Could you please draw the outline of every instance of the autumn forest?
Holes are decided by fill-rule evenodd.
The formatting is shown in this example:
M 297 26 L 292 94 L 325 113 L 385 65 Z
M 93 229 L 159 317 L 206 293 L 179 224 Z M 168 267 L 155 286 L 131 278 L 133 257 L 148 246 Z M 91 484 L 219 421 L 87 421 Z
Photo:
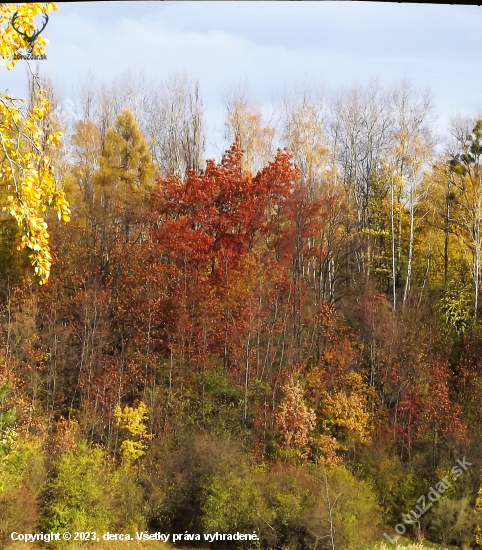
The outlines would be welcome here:
M 0 548 L 11 546 L 11 532 L 65 531 L 195 533 L 257 533 L 259 541 L 216 543 L 212 546 L 273 549 L 356 549 L 397 537 L 465 549 L 482 546 L 481 438 L 482 432 L 482 313 L 480 304 L 482 261 L 482 120 L 455 119 L 442 138 L 437 135 L 431 98 L 406 81 L 392 89 L 378 82 L 346 89 L 328 99 L 309 85 L 280 95 L 270 116 L 241 87 L 225 95 L 225 151 L 217 161 L 205 157 L 209 135 L 198 81 L 178 74 L 157 87 L 133 75 L 104 86 L 84 83 L 78 98 L 82 114 L 71 124 L 63 120 L 55 87 L 45 78 L 40 95 L 32 78 L 28 110 L 38 114 L 36 147 L 52 161 L 52 176 L 60 187 L 44 214 L 46 243 L 32 244 L 36 225 L 12 207 L 9 188 L 1 179 L 0 260 Z M 440 497 L 425 515 L 416 504 L 436 486 Z M 470 464 L 452 484 L 441 483 L 463 457 Z M 1 103 L 0 123 L 12 113 Z M 189 548 L 204 544 L 183 540 L 176 544 Z M 15 140 L 13 125 L 6 133 Z

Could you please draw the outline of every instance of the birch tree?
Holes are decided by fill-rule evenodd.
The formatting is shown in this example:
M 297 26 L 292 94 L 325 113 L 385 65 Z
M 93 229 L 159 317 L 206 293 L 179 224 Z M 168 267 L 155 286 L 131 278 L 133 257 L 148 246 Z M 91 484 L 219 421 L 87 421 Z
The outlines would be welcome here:
M 52 206 L 61 221 L 69 221 L 70 209 L 63 191 L 55 175 L 55 166 L 51 159 L 52 153 L 60 144 L 61 134 L 53 130 L 48 121 L 50 106 L 46 92 L 42 89 L 40 81 L 36 75 L 32 75 L 32 94 L 35 101 L 30 108 L 24 100 L 15 98 L 6 93 L 0 96 L 0 191 L 3 196 L 1 216 L 12 216 L 20 228 L 20 237 L 19 248 L 28 249 L 35 276 L 40 284 L 46 282 L 49 276 L 52 260 L 50 252 L 48 228 L 44 213 L 48 206 Z M 51 3 L 45 5 L 30 3 L 25 3 L 17 7 L 13 4 L 0 4 L 0 64 L 4 65 L 8 60 L 7 70 L 13 68 L 18 60 L 16 56 L 22 52 L 25 47 L 30 46 L 11 25 L 11 20 L 15 13 L 17 25 L 27 37 L 35 28 L 34 19 L 36 15 L 46 14 L 57 7 Z M 47 41 L 39 35 L 33 46 L 32 55 L 43 54 Z
M 347 218 L 346 230 L 355 246 L 350 251 L 351 261 L 355 264 L 358 271 L 367 281 L 370 274 L 373 243 L 370 234 L 370 214 L 373 185 L 377 178 L 382 163 L 387 156 L 390 148 L 390 138 L 393 122 L 389 95 L 375 81 L 365 88 L 354 88 L 341 92 L 333 103 L 330 127 L 331 143 L 345 189 L 347 203 L 353 206 L 353 215 Z
M 474 289 L 474 319 L 477 319 L 479 285 L 482 254 L 482 169 L 481 165 L 482 145 L 482 120 L 478 120 L 472 131 L 463 132 L 458 134 L 459 151 L 452 158 L 449 163 L 452 169 L 451 173 L 456 193 L 458 212 L 456 223 L 471 254 L 471 267 Z
M 430 97 L 426 94 L 419 96 L 412 88 L 409 82 L 405 81 L 392 97 L 395 119 L 392 151 L 394 167 L 401 186 L 407 198 L 407 207 L 409 214 L 409 234 L 407 268 L 403 298 L 405 304 L 411 285 L 413 256 L 414 231 L 417 223 L 415 219 L 416 207 L 427 193 L 427 189 L 422 186 L 424 169 L 432 151 L 433 141 L 428 124 L 432 109 Z

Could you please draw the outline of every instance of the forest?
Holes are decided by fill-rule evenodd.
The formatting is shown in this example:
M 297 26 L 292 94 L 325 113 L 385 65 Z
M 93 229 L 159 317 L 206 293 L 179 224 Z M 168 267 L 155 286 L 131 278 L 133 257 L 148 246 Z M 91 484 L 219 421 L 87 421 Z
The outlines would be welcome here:
M 432 99 L 406 80 L 393 89 L 376 82 L 344 89 L 329 99 L 308 84 L 279 96 L 269 116 L 242 87 L 225 94 L 225 151 L 218 160 L 205 158 L 209 136 L 199 83 L 183 73 L 156 85 L 132 73 L 102 86 L 87 80 L 80 88 L 78 119 L 66 125 L 53 83 L 32 76 L 26 102 L 1 95 L 0 244 L 0 548 L 20 548 L 10 533 L 62 532 L 198 534 L 175 543 L 182 548 L 355 549 L 411 542 L 413 548 L 480 548 L 482 544 L 481 434 L 482 398 L 481 264 L 482 260 L 482 120 L 455 118 L 443 137 L 437 135 Z M 257 533 L 257 540 L 204 542 L 203 533 Z M 52 548 L 101 548 L 101 544 L 62 541 L 45 544 Z

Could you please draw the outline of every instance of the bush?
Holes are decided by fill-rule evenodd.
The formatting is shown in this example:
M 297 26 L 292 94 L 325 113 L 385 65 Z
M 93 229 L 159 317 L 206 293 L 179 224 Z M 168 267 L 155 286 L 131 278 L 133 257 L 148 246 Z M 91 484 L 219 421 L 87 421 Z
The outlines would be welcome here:
M 44 455 L 41 451 L 39 442 L 35 440 L 28 440 L 20 443 L 11 435 L 11 442 L 7 453 L 5 444 L 3 448 L 4 452 L 0 458 L 0 547 L 8 547 L 12 542 L 10 536 L 12 531 L 31 533 L 36 531 L 39 515 L 38 497 L 44 487 L 45 477 Z
M 226 440 L 217 439 L 204 434 L 185 434 L 186 438 L 178 443 L 176 447 L 166 452 L 162 458 L 162 472 L 159 477 L 162 485 L 162 498 L 158 504 L 152 527 L 167 532 L 177 532 L 202 533 L 204 528 L 202 518 L 202 502 L 204 487 L 203 482 L 222 469 L 236 472 L 242 458 L 242 454 L 239 444 Z
M 198 434 L 183 442 L 177 447 L 161 454 L 159 466 L 163 471 L 161 484 L 163 488 L 152 527 L 163 532 L 187 533 L 257 533 L 260 541 L 219 541 L 213 544 L 220 548 L 253 547 L 284 550 L 306 550 L 331 548 L 329 509 L 325 483 L 324 471 L 305 466 L 292 466 L 286 463 L 269 469 L 266 465 L 251 465 L 239 442 L 214 438 L 204 434 Z M 344 468 L 327 469 L 327 480 L 333 516 L 333 528 L 336 548 L 354 548 L 373 539 L 380 515 L 374 492 L 368 483 L 358 480 Z
M 241 472 L 224 471 L 205 478 L 202 484 L 202 512 L 203 532 L 208 533 L 218 532 L 223 533 L 260 533 L 265 526 L 261 522 L 267 523 L 266 517 L 261 517 L 267 515 L 259 484 L 260 476 L 247 471 Z M 231 541 L 227 544 L 233 548 L 239 547 L 260 546 L 255 542 L 251 544 L 244 542 Z
M 101 533 L 110 530 L 130 528 L 144 528 L 145 518 L 142 491 L 136 482 L 134 469 L 124 466 L 116 470 L 112 463 L 108 463 L 104 450 L 90 448 L 84 443 L 74 452 L 70 451 L 63 454 L 56 466 L 54 475 L 47 487 L 43 512 L 42 526 L 44 530 L 60 531 L 85 531 Z
M 432 508 L 429 520 L 429 530 L 433 539 L 444 544 L 455 544 L 459 546 L 470 541 L 472 537 L 472 533 L 475 526 L 475 518 L 473 512 L 469 506 L 469 499 L 466 498 L 456 501 L 451 500 L 447 498 L 443 498 Z
M 100 449 L 91 449 L 85 444 L 81 444 L 76 452 L 65 452 L 60 458 L 53 478 L 48 485 L 45 497 L 45 505 L 43 513 L 43 530 L 62 531 L 94 531 L 98 532 L 107 531 L 110 523 L 110 503 L 113 491 L 112 480 L 112 474 L 107 465 L 104 452 Z
M 110 526 L 112 530 L 116 529 L 116 532 L 120 532 L 124 529 L 129 529 L 132 531 L 144 530 L 147 524 L 150 509 L 143 487 L 138 483 L 134 466 L 124 465 L 113 474 L 111 482 L 115 492 L 110 507 L 112 517 Z
M 378 495 L 378 501 L 384 512 L 386 524 L 396 525 L 404 515 L 412 509 L 421 495 L 426 493 L 427 489 L 426 475 L 422 472 L 417 472 L 417 466 L 414 467 L 414 471 L 410 471 L 409 466 L 396 458 L 388 456 L 389 450 L 365 449 L 362 454 L 360 460 L 364 465 L 362 473 L 364 479 L 372 480 Z
M 332 548 L 331 532 L 333 532 L 335 548 L 352 548 L 366 543 L 372 539 L 377 529 L 380 513 L 374 492 L 366 482 L 360 481 L 343 468 L 335 468 L 326 471 L 326 483 L 324 471 L 311 471 L 306 467 L 294 469 L 279 469 L 271 473 L 267 480 L 266 491 L 269 507 L 274 516 L 271 524 L 276 534 L 276 542 L 273 546 L 273 534 L 266 529 L 263 534 L 264 542 L 262 546 L 291 549 Z M 332 512 L 331 522 L 326 484 L 328 491 Z

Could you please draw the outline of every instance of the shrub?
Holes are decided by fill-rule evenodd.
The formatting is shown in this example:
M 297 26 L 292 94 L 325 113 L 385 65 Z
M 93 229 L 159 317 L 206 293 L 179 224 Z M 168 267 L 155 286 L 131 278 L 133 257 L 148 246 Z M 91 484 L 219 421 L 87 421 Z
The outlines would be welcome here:
M 32 439 L 20 443 L 11 433 L 8 453 L 4 445 L 4 453 L 0 458 L 0 547 L 8 547 L 12 542 L 10 536 L 12 531 L 31 533 L 36 531 L 37 524 L 39 517 L 39 497 L 45 482 L 45 475 L 44 456 L 40 448 L 40 442 Z
M 220 532 L 225 533 L 247 533 L 258 532 L 263 528 L 261 514 L 266 511 L 259 484 L 259 475 L 253 475 L 248 471 L 240 472 L 224 471 L 205 478 L 202 483 L 202 512 L 203 532 L 208 533 Z M 246 548 L 251 545 L 247 542 L 229 541 L 228 545 L 233 548 L 240 547 Z M 254 541 L 252 546 L 260 546 Z
M 176 447 L 165 453 L 162 459 L 162 466 L 161 483 L 163 487 L 163 496 L 158 505 L 153 523 L 153 527 L 162 529 L 166 532 L 179 532 L 202 533 L 203 529 L 202 514 L 203 482 L 221 469 L 236 472 L 242 457 L 240 446 L 231 441 L 218 439 L 202 434 L 189 435 L 185 433 L 186 438 L 178 443 Z
M 296 469 L 279 469 L 272 472 L 266 485 L 266 495 L 269 502 L 269 508 L 274 516 L 272 525 L 276 533 L 276 548 L 298 549 L 319 548 L 317 549 L 332 548 L 331 533 L 333 532 L 335 548 L 352 548 L 365 543 L 372 539 L 377 528 L 380 513 L 374 492 L 367 483 L 358 480 L 344 468 L 338 467 L 326 471 L 326 481 L 324 471 L 314 471 L 301 467 Z M 264 547 L 271 547 L 273 535 L 264 529 Z M 332 519 L 330 520 L 330 504 L 332 511 Z
M 104 451 L 100 449 L 92 449 L 82 442 L 77 450 L 64 453 L 59 459 L 54 474 L 45 491 L 45 503 L 43 511 L 42 526 L 45 530 L 60 531 L 94 531 L 100 533 L 110 530 L 131 528 L 135 530 L 139 528 L 144 529 L 146 522 L 142 488 L 137 484 L 135 468 L 124 465 L 117 469 L 107 459 Z
M 45 496 L 45 506 L 43 512 L 43 529 L 57 531 L 94 531 L 98 532 L 107 531 L 110 523 L 110 501 L 114 492 L 112 480 L 112 473 L 107 464 L 104 452 L 100 449 L 91 449 L 85 443 L 80 445 L 77 451 L 64 453 L 60 458 L 53 478 L 48 485 Z
M 111 529 L 120 532 L 124 529 L 129 529 L 132 531 L 144 530 L 147 524 L 150 508 L 141 485 L 137 480 L 136 469 L 132 466 L 128 465 L 124 465 L 112 475 L 111 482 L 115 492 L 110 504 L 111 516 Z
M 465 498 L 455 501 L 443 497 L 432 509 L 429 520 L 429 529 L 433 539 L 444 544 L 455 544 L 459 546 L 469 541 L 472 537 L 472 532 L 475 526 L 475 520 L 473 512 L 469 506 L 469 499 Z
M 330 518 L 324 470 L 316 470 L 307 465 L 296 466 L 285 463 L 270 469 L 264 465 L 251 465 L 239 443 L 198 434 L 183 442 L 175 449 L 162 455 L 162 467 L 164 471 L 163 492 L 152 527 L 166 532 L 213 533 L 257 532 L 260 541 L 242 541 L 242 548 L 256 547 L 281 550 L 305 550 L 316 548 L 320 550 L 331 548 L 330 529 Z M 328 488 L 332 510 L 333 529 L 336 548 L 354 548 L 373 539 L 380 514 L 374 492 L 368 483 L 358 480 L 345 469 L 337 467 L 326 471 Z M 234 548 L 239 544 L 235 541 L 217 541 L 216 547 Z

